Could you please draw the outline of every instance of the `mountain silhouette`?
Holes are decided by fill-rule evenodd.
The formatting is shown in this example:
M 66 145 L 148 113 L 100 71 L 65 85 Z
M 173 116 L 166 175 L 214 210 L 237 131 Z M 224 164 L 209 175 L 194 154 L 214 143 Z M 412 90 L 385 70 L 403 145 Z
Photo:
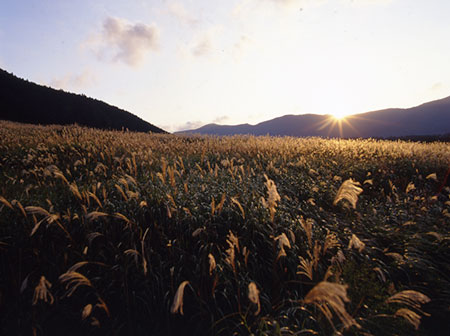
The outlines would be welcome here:
M 259 123 L 255 125 L 243 124 L 231 126 L 225 125 L 209 124 L 196 129 L 177 132 L 188 134 L 232 135 L 241 134 L 303 137 L 310 136 L 356 138 L 380 138 L 437 135 L 450 133 L 450 97 L 430 102 L 411 108 L 404 109 L 394 108 L 374 111 L 348 116 L 340 122 L 330 115 L 307 114 L 303 115 L 287 115 Z
M 51 124 L 58 124 L 62 125 L 73 124 L 103 129 L 113 129 L 118 130 L 127 129 L 131 131 L 165 133 L 165 131 L 153 125 L 126 111 L 98 100 L 81 95 L 70 93 L 33 83 L 17 77 L 5 71 L 0 68 L 0 119 L 26 123 L 46 125 Z

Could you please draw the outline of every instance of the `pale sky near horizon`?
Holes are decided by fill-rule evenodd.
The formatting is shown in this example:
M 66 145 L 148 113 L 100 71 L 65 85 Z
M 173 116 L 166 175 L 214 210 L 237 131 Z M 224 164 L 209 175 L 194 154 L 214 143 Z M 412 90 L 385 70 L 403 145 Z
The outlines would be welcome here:
M 323 114 L 351 114 L 391 107 L 409 107 L 450 95 L 450 1 L 446 0 L 151 0 L 57 0 L 0 0 L 0 67 L 22 78 L 68 91 L 85 94 L 129 111 L 150 122 L 169 131 L 193 128 L 212 122 L 223 124 L 255 123 L 288 114 L 318 113 Z

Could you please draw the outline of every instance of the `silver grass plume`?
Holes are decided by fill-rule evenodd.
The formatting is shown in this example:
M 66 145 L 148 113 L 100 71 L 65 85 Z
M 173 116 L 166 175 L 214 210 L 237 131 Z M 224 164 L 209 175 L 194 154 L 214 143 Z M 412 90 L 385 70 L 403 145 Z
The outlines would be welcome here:
M 285 247 L 287 248 L 291 248 L 291 245 L 285 233 L 283 233 L 273 239 L 278 242 L 279 254 L 278 252 L 277 260 L 282 256 L 286 256 Z
M 43 300 L 45 302 L 49 302 L 51 306 L 54 302 L 54 298 L 50 291 L 49 290 L 52 286 L 52 284 L 44 277 L 46 276 L 41 276 L 40 280 L 38 284 L 35 288 L 34 294 L 33 297 L 33 303 L 31 304 L 35 305 L 39 300 Z
M 338 191 L 333 203 L 333 205 L 335 205 L 340 201 L 344 199 L 348 201 L 352 206 L 355 210 L 356 208 L 356 204 L 358 200 L 358 196 L 362 193 L 363 189 L 359 187 L 360 183 L 353 180 L 354 179 L 349 179 L 345 181 L 344 181 Z
M 174 297 L 174 299 L 171 308 L 171 313 L 174 314 L 178 312 L 182 315 L 184 314 L 183 309 L 183 303 L 184 291 L 185 287 L 189 284 L 189 281 L 183 281 L 179 286 Z
M 281 201 L 281 198 L 277 191 L 276 185 L 275 185 L 274 181 L 270 179 L 264 173 L 264 177 L 266 178 L 265 186 L 266 185 L 268 196 L 267 200 L 263 198 L 261 198 L 261 199 L 263 206 L 269 209 L 272 222 L 273 222 L 275 214 L 277 203 L 277 202 Z
M 349 242 L 348 249 L 354 248 L 358 250 L 360 252 L 362 252 L 365 247 L 365 244 L 354 234 L 353 233 L 351 239 Z
M 257 310 L 254 314 L 255 316 L 259 314 L 260 310 L 260 301 L 259 294 L 260 292 L 254 282 L 251 282 L 248 286 L 248 297 L 251 302 L 257 305 Z
M 304 300 L 304 303 L 309 304 L 313 304 L 320 309 L 333 327 L 335 329 L 332 319 L 332 310 L 342 322 L 344 324 L 344 328 L 348 328 L 354 325 L 358 328 L 360 328 L 360 326 L 350 314 L 345 310 L 345 303 L 350 301 L 347 295 L 347 285 L 343 285 L 326 281 L 322 281 L 309 291 Z
M 411 290 L 406 290 L 395 294 L 387 299 L 385 303 L 394 303 L 403 304 L 410 307 L 415 309 L 425 316 L 431 316 L 420 309 L 422 304 L 427 303 L 431 301 L 429 297 L 417 291 Z M 399 308 L 393 316 L 398 316 L 402 317 L 412 324 L 417 331 L 420 324 L 421 319 L 421 315 L 418 314 L 410 309 L 406 308 Z

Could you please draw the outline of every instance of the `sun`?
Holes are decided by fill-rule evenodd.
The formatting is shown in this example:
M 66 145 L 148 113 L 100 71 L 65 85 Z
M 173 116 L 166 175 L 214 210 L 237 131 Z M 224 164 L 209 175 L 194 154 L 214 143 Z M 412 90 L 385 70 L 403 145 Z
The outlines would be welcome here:
M 341 111 L 336 111 L 331 114 L 331 115 L 334 119 L 338 120 L 342 120 L 346 118 L 349 114 L 345 112 Z
M 352 123 L 355 117 L 354 117 L 349 113 L 335 113 L 331 114 L 327 114 L 325 118 L 317 124 L 318 130 L 328 130 L 327 135 L 328 137 L 337 130 L 340 137 L 348 136 L 346 130 L 351 130 L 352 133 L 358 134 L 358 131 Z

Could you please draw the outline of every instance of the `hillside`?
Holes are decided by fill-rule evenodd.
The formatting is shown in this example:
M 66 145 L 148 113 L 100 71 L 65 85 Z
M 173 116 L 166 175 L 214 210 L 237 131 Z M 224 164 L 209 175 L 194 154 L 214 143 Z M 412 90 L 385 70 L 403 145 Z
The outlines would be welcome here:
M 209 124 L 197 129 L 183 131 L 178 133 L 195 133 L 217 135 L 250 134 L 255 135 L 290 136 L 302 137 L 307 136 L 362 138 L 374 137 L 378 138 L 414 136 L 435 135 L 450 133 L 450 97 L 426 103 L 416 107 L 405 109 L 398 109 L 394 108 L 363 113 L 349 116 L 339 124 L 332 116 L 311 114 L 299 115 L 287 115 L 254 125 L 244 124 L 232 126 L 226 125 Z
M 21 79 L 5 71 L 0 68 L 0 119 L 26 123 L 47 125 L 52 124 L 77 124 L 94 128 L 119 130 L 127 128 L 131 131 L 163 133 L 165 131 L 124 110 L 95 99 L 80 95 L 57 90 Z

